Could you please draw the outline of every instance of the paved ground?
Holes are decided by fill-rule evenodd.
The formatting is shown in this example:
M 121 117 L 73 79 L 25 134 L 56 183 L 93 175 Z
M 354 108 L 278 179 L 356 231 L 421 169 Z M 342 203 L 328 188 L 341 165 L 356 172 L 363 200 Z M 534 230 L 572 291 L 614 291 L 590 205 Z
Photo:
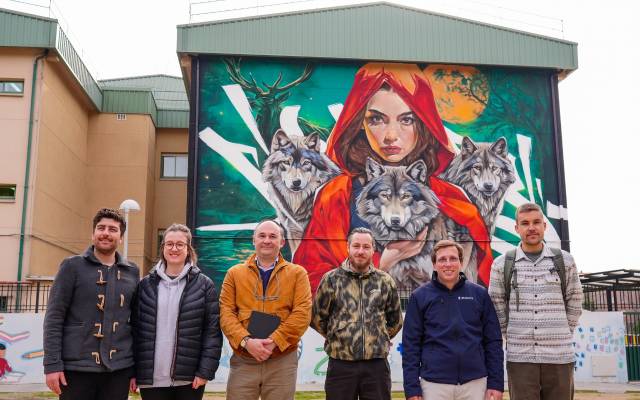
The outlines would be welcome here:
M 577 400 L 640 400 L 640 392 L 620 394 L 589 392 L 577 392 L 575 398 Z M 31 393 L 24 392 L 20 393 L 0 393 L 0 400 L 25 400 L 48 399 L 57 399 L 50 393 Z M 324 394 L 317 392 L 299 392 L 296 396 L 296 400 L 321 400 L 325 399 Z M 223 393 L 206 393 L 204 399 L 207 400 L 226 400 Z M 394 392 L 393 399 L 404 399 L 404 396 L 399 392 Z M 130 396 L 130 400 L 139 400 L 140 396 Z M 508 400 L 508 393 L 504 399 Z

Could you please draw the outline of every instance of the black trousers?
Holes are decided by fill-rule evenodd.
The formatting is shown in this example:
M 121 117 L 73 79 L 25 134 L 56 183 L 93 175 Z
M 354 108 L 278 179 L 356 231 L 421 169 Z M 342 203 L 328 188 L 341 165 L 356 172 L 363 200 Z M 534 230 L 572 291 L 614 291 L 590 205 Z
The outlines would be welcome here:
M 128 400 L 129 383 L 130 379 L 133 375 L 133 368 L 127 368 L 121 370 L 110 372 L 92 372 L 64 371 L 65 377 L 67 382 L 66 386 L 61 384 L 62 393 L 59 397 L 60 400 Z
M 391 386 L 390 369 L 387 360 L 381 358 L 368 360 L 354 361 L 341 360 L 330 358 L 328 365 L 325 383 L 326 400 L 391 400 Z
M 140 389 L 141 396 L 143 400 L 201 400 L 203 397 L 205 386 L 201 386 L 197 389 L 193 389 L 191 385 L 183 385 L 181 386 L 154 388 L 148 388 Z

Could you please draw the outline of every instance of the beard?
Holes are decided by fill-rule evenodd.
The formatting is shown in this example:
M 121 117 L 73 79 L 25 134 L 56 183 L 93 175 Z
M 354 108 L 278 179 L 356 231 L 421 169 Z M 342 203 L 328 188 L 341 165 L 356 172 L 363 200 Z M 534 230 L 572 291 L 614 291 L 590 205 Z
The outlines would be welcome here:
M 94 244 L 94 249 L 98 252 L 105 255 L 110 255 L 114 253 L 117 249 L 118 245 L 118 242 L 116 241 L 109 242 L 108 244 L 102 244 L 98 241 L 97 240 Z
M 365 270 L 371 263 L 371 258 L 367 259 L 362 258 L 356 259 L 355 258 L 350 256 L 349 258 L 351 265 L 354 269 L 361 270 Z

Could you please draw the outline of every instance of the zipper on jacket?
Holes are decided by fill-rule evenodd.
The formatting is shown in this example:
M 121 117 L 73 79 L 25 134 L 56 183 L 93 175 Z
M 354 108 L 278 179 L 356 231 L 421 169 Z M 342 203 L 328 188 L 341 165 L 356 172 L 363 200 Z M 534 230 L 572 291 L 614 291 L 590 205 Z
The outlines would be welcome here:
M 277 265 L 275 265 L 267 283 L 266 288 L 266 290 L 263 290 L 262 297 L 262 312 L 265 312 L 266 300 L 268 289 L 271 282 L 271 281 L 276 279 L 275 274 L 279 272 L 279 271 L 283 269 L 281 267 L 277 272 L 276 269 Z M 258 277 L 258 281 L 261 287 L 265 287 L 262 284 L 262 277 L 260 273 L 260 267 L 257 266 L 257 261 L 256 263 L 256 268 L 258 269 L 257 273 Z
M 155 336 L 157 336 L 157 331 L 158 309 L 158 294 L 159 284 L 159 280 L 152 288 L 153 293 L 154 291 L 155 299 L 155 305 L 154 309 L 155 313 L 154 322 L 154 330 L 155 328 L 154 335 L 154 345 L 153 358 L 155 361 Z M 151 381 L 153 385 L 153 370 L 152 372 Z M 155 279 L 160 279 L 156 272 L 156 276 Z M 138 318 L 140 318 L 140 314 L 138 309 Z
M 177 351 L 179 332 L 179 323 L 180 311 L 182 308 L 185 293 L 190 282 L 190 276 L 191 270 L 186 275 L 187 283 L 186 281 L 185 287 L 182 292 L 179 303 L 178 314 L 176 321 L 175 335 L 174 344 L 174 350 L 172 360 L 171 368 L 171 372 L 172 386 L 173 386 L 175 379 L 175 369 L 176 365 L 175 364 L 177 356 Z
M 362 328 L 362 360 L 366 359 L 365 358 L 365 333 L 364 314 L 363 301 L 364 293 L 363 276 L 361 275 L 359 276 L 360 290 L 360 309 Z
M 257 262 L 256 260 L 256 267 L 257 271 L 255 271 L 251 268 L 250 268 L 253 272 L 257 274 L 257 278 L 260 288 L 264 288 L 262 281 L 262 277 L 260 273 L 260 267 L 258 267 Z M 264 289 L 261 297 L 262 303 L 262 312 L 265 312 L 265 303 L 266 293 Z M 268 290 L 269 281 L 267 284 L 267 288 Z
M 457 363 L 458 375 L 457 384 L 461 386 L 461 356 L 458 351 L 457 358 Z M 453 290 L 449 290 L 449 297 L 448 305 L 449 307 L 455 298 L 453 295 Z M 456 341 L 459 348 L 460 334 L 459 328 L 457 325 L 456 330 Z M 456 308 L 458 312 L 458 325 L 460 325 L 461 314 L 459 305 L 460 304 L 456 303 Z

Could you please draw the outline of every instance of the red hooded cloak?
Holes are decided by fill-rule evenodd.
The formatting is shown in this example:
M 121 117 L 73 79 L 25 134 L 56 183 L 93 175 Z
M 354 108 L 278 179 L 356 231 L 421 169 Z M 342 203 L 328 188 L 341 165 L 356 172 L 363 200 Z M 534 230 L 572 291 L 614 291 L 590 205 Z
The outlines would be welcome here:
M 356 74 L 353 86 L 345 102 L 343 109 L 329 138 L 326 153 L 342 170 L 342 174 L 329 181 L 319 192 L 315 200 L 312 215 L 300 245 L 295 253 L 293 261 L 305 267 L 309 274 L 312 290 L 315 291 L 324 273 L 339 265 L 349 255 L 345 241 L 350 229 L 350 205 L 353 177 L 358 175 L 363 171 L 349 171 L 346 163 L 337 147 L 345 131 L 359 111 L 365 108 L 370 98 L 386 83 L 398 94 L 424 124 L 428 131 L 440 144 L 437 154 L 439 165 L 430 177 L 430 187 L 441 202 L 439 208 L 442 213 L 457 223 L 467 228 L 478 249 L 478 277 L 484 284 L 488 286 L 492 257 L 489 237 L 482 218 L 477 209 L 459 188 L 436 177 L 449 165 L 454 156 L 453 149 L 437 111 L 431 87 L 420 69 L 415 64 L 384 64 L 370 63 L 362 67 Z M 380 254 L 376 253 L 373 263 L 378 264 Z

